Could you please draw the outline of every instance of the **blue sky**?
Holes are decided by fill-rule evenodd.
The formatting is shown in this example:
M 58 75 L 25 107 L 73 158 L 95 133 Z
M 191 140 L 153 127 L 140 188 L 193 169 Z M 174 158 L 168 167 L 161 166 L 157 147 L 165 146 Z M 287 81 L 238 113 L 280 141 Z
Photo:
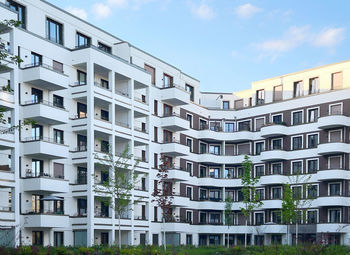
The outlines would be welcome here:
M 350 1 L 346 0 L 282 0 L 251 0 L 247 1 L 235 0 L 73 0 L 48 0 L 52 3 L 94 24 L 179 68 L 184 72 L 200 80 L 201 84 L 201 91 L 213 91 L 230 92 L 249 89 L 251 82 L 312 67 L 349 59 L 350 53 L 349 35 L 350 23 L 348 12 L 350 8 Z

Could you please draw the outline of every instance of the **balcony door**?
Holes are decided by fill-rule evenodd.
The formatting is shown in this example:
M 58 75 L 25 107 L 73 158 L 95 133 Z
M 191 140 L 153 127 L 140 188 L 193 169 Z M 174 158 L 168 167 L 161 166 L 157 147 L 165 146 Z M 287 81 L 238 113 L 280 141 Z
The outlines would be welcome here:
M 32 127 L 32 140 L 36 140 L 35 141 L 39 140 L 43 138 L 43 126 L 39 125 L 35 125 L 33 126 Z
M 43 101 L 43 91 L 35 88 L 32 88 L 31 91 L 32 99 L 32 103 L 39 103 Z
M 32 166 L 31 175 L 32 177 L 36 177 L 43 176 L 43 160 L 32 159 Z
M 44 206 L 43 201 L 44 200 L 40 200 L 44 197 L 41 195 L 32 195 L 32 212 L 35 213 L 42 213 L 43 211 Z
M 78 133 L 77 140 L 77 146 L 78 151 L 86 151 L 87 149 L 87 137 L 83 135 L 79 135 Z
M 78 101 L 77 106 L 77 112 L 78 118 L 86 118 L 87 116 L 87 105 L 85 104 L 79 103 Z

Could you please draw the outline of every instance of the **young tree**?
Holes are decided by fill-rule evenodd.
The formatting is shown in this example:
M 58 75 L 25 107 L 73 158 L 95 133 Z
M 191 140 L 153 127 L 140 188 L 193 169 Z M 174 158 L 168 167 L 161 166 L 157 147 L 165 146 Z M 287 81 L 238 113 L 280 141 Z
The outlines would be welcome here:
M 240 208 L 245 218 L 246 228 L 247 230 L 248 223 L 248 219 L 251 214 L 253 210 L 257 209 L 262 206 L 262 202 L 259 197 L 259 196 L 256 191 L 256 187 L 258 182 L 259 182 L 259 177 L 253 177 L 253 171 L 252 162 L 249 157 L 249 156 L 246 155 L 243 162 L 242 161 L 243 171 L 243 175 L 241 179 L 242 185 L 243 201 L 244 207 Z M 247 231 L 245 234 L 245 248 L 247 245 Z
M 287 226 L 287 245 L 290 245 L 289 240 L 290 242 L 289 233 L 289 229 L 290 225 L 292 222 L 296 217 L 296 210 L 292 192 L 292 190 L 289 184 L 285 184 L 284 186 L 282 202 L 282 217 L 283 221 Z
M 163 154 L 161 157 L 161 163 L 158 167 L 158 172 L 156 176 L 157 180 L 157 186 L 155 186 L 152 195 L 153 197 L 152 202 L 156 202 L 157 206 L 161 208 L 163 217 L 162 216 L 163 226 L 163 240 L 164 250 L 166 250 L 166 239 L 165 222 L 166 220 L 170 220 L 172 216 L 170 212 L 171 212 L 171 205 L 172 207 L 174 197 L 173 196 L 174 194 L 172 189 L 172 185 L 168 185 L 170 184 L 170 180 L 168 178 L 168 165 L 165 160 L 165 156 Z
M 132 156 L 129 152 L 129 146 L 126 146 L 122 153 L 115 160 L 115 156 L 110 152 L 103 156 L 96 165 L 97 168 L 101 170 L 101 173 L 106 173 L 107 177 L 101 184 L 96 184 L 97 182 L 93 185 L 93 190 L 96 195 L 100 195 L 97 199 L 117 213 L 119 229 L 118 228 L 119 249 L 121 249 L 121 215 L 131 209 L 129 207 L 132 196 L 132 192 L 136 184 L 138 175 L 135 173 L 135 169 L 138 164 L 137 160 L 132 166 L 130 163 Z
M 233 218 L 232 209 L 233 201 L 231 197 L 227 197 L 225 200 L 225 208 L 224 212 L 225 218 L 225 223 L 228 227 L 228 231 L 230 227 L 231 226 L 233 225 Z M 229 241 L 230 233 L 228 233 L 227 246 L 228 248 L 229 246 Z

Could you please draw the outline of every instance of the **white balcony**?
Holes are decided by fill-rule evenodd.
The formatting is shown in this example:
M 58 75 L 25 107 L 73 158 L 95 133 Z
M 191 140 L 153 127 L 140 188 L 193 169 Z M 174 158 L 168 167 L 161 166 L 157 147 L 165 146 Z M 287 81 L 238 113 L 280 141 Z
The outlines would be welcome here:
M 190 101 L 190 93 L 188 92 L 183 88 L 176 85 L 173 85 L 173 86 L 161 89 L 161 97 L 163 102 L 170 104 L 174 106 L 184 105 L 189 103 Z
M 263 200 L 263 204 L 262 208 L 265 209 L 269 209 L 282 208 L 282 200 L 274 199 L 270 200 Z
M 2 20 L 17 20 L 17 16 L 18 16 L 17 12 L 14 12 L 16 11 L 10 9 L 9 7 L 5 7 L 3 4 L 0 8 L 0 16 Z M 1 30 L 7 28 L 5 25 L 1 25 L 0 28 Z
M 14 133 L 15 133 L 13 128 L 0 127 L 0 149 L 2 150 L 14 148 L 15 144 L 15 137 Z
M 284 125 L 274 124 L 276 125 L 270 125 L 264 126 L 262 127 L 260 133 L 261 131 L 261 136 L 266 138 L 270 138 L 274 137 L 283 136 L 288 134 L 288 127 Z
M 227 179 L 222 178 L 218 179 L 219 178 L 203 177 L 202 177 L 197 179 L 197 185 L 200 186 L 204 186 L 221 187 L 237 187 L 242 186 L 241 179 L 239 178 L 235 179 L 231 179 L 227 178 Z
M 15 213 L 13 211 L 5 210 L 1 210 L 0 208 L 0 221 L 3 225 L 3 222 L 15 222 Z
M 4 182 L 10 182 L 12 187 L 12 184 L 14 187 L 15 175 L 13 171 L 10 171 L 0 170 L 0 186 L 4 185 Z
M 261 176 L 259 181 L 260 185 L 270 185 L 281 184 L 288 183 L 289 179 L 288 176 L 282 175 L 264 175 L 266 176 Z
M 350 144 L 339 142 L 335 142 L 331 143 L 327 143 L 319 144 L 317 150 L 319 155 L 329 155 L 346 153 L 350 153 Z
M 337 180 L 350 180 L 350 172 L 349 170 L 335 169 L 331 169 L 327 170 L 319 170 L 317 173 L 317 177 L 318 181 Z
M 288 154 L 287 153 L 289 152 L 282 150 L 271 150 L 269 151 L 265 151 L 261 152 L 260 157 L 262 162 L 263 161 L 278 161 L 285 160 L 287 158 Z
M 39 103 L 33 102 L 28 102 L 24 105 L 23 106 L 23 114 L 24 118 L 27 118 L 36 121 L 36 122 L 45 124 L 50 125 L 56 125 L 68 123 L 68 111 L 66 110 L 62 107 L 58 107 L 51 103 L 46 101 L 43 101 Z
M 282 225 L 273 223 L 265 223 L 264 225 L 258 226 L 261 228 L 262 232 L 270 234 L 285 234 L 287 226 L 286 225 Z
M 43 192 L 43 191 L 47 192 L 56 193 L 64 193 L 69 192 L 69 183 L 67 180 L 54 178 L 46 177 L 35 177 L 31 178 L 24 178 L 23 181 L 22 185 L 23 191 L 39 191 Z
M 189 172 L 186 171 L 178 168 L 172 167 L 174 168 L 170 168 L 170 169 L 167 174 L 168 174 L 168 179 L 176 181 L 188 181 L 190 177 Z
M 39 158 L 54 159 L 59 159 L 68 158 L 69 152 L 68 146 L 67 146 L 63 144 L 59 144 L 54 142 L 53 139 L 43 138 L 45 139 L 37 140 L 25 140 L 24 139 L 22 149 L 23 147 L 23 154 L 26 156 L 30 156 Z
M 178 115 L 172 115 L 170 116 L 165 116 L 161 118 L 161 127 L 174 132 L 187 130 L 190 128 L 190 124 L 188 120 L 182 118 Z
M 173 195 L 172 206 L 188 207 L 191 203 L 191 202 L 189 198 L 176 195 L 174 197 Z
M 174 141 L 174 142 L 163 143 L 161 147 L 161 151 L 166 155 L 168 155 L 174 157 L 181 156 L 185 156 L 189 154 L 189 147 L 187 146 Z
M 22 222 L 24 222 L 24 227 L 33 228 L 68 228 L 70 224 L 69 223 L 69 217 L 68 215 L 48 214 L 26 214 L 28 215 L 23 215 L 24 218 Z
M 206 163 L 210 164 L 213 163 L 215 164 L 219 162 L 222 164 L 241 164 L 244 160 L 245 155 L 233 155 L 235 156 L 229 155 L 218 155 L 209 153 L 205 153 L 203 154 L 198 154 L 197 157 L 197 161 L 202 163 Z
M 350 231 L 350 226 L 349 224 L 339 223 L 320 223 L 322 224 L 317 224 L 317 232 L 320 233 L 349 233 Z
M 327 129 L 338 128 L 346 126 L 350 126 L 350 117 L 349 117 L 342 115 L 329 115 L 331 116 L 327 116 L 319 118 L 317 124 L 318 122 L 318 127 L 321 129 Z
M 39 66 L 32 66 L 24 68 L 20 73 L 20 78 L 21 82 L 27 83 L 46 89 L 53 91 L 58 90 L 67 89 L 69 82 L 69 77 L 63 73 L 55 70 L 51 66 L 41 65 Z
M 323 197 L 319 197 L 316 199 L 312 201 L 312 206 L 320 207 L 327 206 L 325 207 L 338 206 L 350 206 L 350 197 L 338 196 L 327 196 Z
M 14 94 L 6 91 L 1 90 L 0 93 L 0 101 L 1 105 L 5 106 L 6 107 L 13 107 L 12 104 L 14 104 Z
M 218 141 L 216 140 L 223 141 L 228 141 L 237 143 L 242 142 L 250 141 L 253 140 L 253 132 L 247 131 L 230 132 L 216 131 L 208 129 L 205 129 L 198 131 L 198 139 L 200 139 L 208 141 Z

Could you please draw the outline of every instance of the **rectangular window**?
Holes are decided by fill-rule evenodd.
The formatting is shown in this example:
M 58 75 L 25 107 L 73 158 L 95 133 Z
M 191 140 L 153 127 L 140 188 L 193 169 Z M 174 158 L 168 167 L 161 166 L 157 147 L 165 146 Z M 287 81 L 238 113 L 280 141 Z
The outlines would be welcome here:
M 43 236 L 43 231 L 32 231 L 32 245 L 35 246 L 42 246 L 44 245 Z
M 186 187 L 186 197 L 190 199 L 191 201 L 192 199 L 192 187 Z
M 86 151 L 87 149 L 87 136 L 82 135 L 78 134 L 77 137 L 77 150 L 80 151 Z
M 164 73 L 163 76 L 163 87 L 166 88 L 173 87 L 173 77 Z
M 281 124 L 283 121 L 282 114 L 277 114 L 279 115 L 274 115 L 272 118 L 272 122 L 275 124 Z
M 257 196 L 259 200 L 264 200 L 265 196 L 264 197 L 265 190 L 263 189 L 257 189 L 256 192 Z
M 339 209 L 330 209 L 329 212 L 329 223 L 340 223 L 341 221 L 341 210 Z
M 109 112 L 105 110 L 101 109 L 101 119 L 107 121 L 109 121 Z
M 282 138 L 278 138 L 280 139 L 273 139 L 272 142 L 272 150 L 281 150 L 282 148 Z
M 302 140 L 302 136 L 298 136 L 296 137 L 292 137 L 292 150 L 299 150 L 303 148 Z
M 200 142 L 199 151 L 200 149 L 200 154 L 204 154 L 207 153 L 207 144 L 201 143 Z
M 101 80 L 101 86 L 102 88 L 109 89 L 109 81 L 102 79 Z
M 154 100 L 154 115 L 158 116 L 158 101 L 156 100 Z
M 318 134 L 312 134 L 307 136 L 308 140 L 308 148 L 316 148 L 318 144 Z
M 193 116 L 191 114 L 187 114 L 186 117 L 186 118 L 189 122 L 190 126 L 190 128 L 193 128 Z
M 187 84 L 186 84 L 185 88 L 188 93 L 189 91 L 190 95 L 190 99 L 193 103 L 194 101 L 194 88 L 191 86 Z
M 216 178 L 216 179 L 220 178 L 220 168 L 210 168 L 209 171 L 209 177 L 212 178 Z
M 78 167 L 77 170 L 77 184 L 87 184 L 87 168 L 83 167 Z
M 57 247 L 64 246 L 64 232 L 54 232 L 54 246 Z
M 44 175 L 44 170 L 43 168 L 44 164 L 43 160 L 33 159 L 32 160 L 32 168 L 30 172 L 28 172 L 28 177 L 39 177 Z
M 340 196 L 341 194 L 341 184 L 339 183 L 330 183 L 329 186 L 329 196 Z
M 42 55 L 38 54 L 34 52 L 31 52 L 31 66 L 38 66 L 42 65 Z
M 317 198 L 318 190 L 318 186 L 316 185 L 309 185 L 307 188 L 308 197 L 309 199 L 313 199 Z
M 264 224 L 264 213 L 255 213 L 255 225 L 260 225 Z
M 64 131 L 56 129 L 54 129 L 54 142 L 60 144 L 64 144 Z
M 265 124 L 265 118 L 256 118 L 255 121 L 255 131 L 260 131 L 261 129 Z
M 301 174 L 303 173 L 302 168 L 302 161 L 296 161 L 292 162 L 292 174 L 295 175 Z
M 32 140 L 33 140 L 37 141 L 43 139 L 43 126 L 36 124 L 32 126 L 32 138 L 31 136 Z
M 85 47 L 89 47 L 91 42 L 91 38 L 78 32 L 76 34 L 76 48 Z
M 309 94 L 314 94 L 319 92 L 319 78 L 317 77 L 315 78 L 313 78 L 309 79 Z
M 100 42 L 98 42 L 98 48 L 103 51 L 107 53 L 111 53 L 112 49 L 111 51 L 111 47 L 104 44 Z
M 223 109 L 226 110 L 230 109 L 230 105 L 229 101 L 223 101 Z
M 64 108 L 64 98 L 60 96 L 56 95 L 53 95 L 53 105 L 56 107 L 60 108 Z
M 200 130 L 203 130 L 208 129 L 207 121 L 200 119 L 200 124 L 199 122 L 200 126 L 200 128 L 199 126 Z
M 317 211 L 315 210 L 311 210 L 313 211 L 308 211 L 307 214 L 307 223 L 310 224 L 316 224 L 317 222 Z
M 331 85 L 333 90 L 340 89 L 343 87 L 343 73 L 341 72 L 337 72 L 332 74 L 332 83 Z
M 225 132 L 234 132 L 234 123 L 225 123 Z
M 18 18 L 17 20 L 21 22 L 19 26 L 20 27 L 25 29 L 26 27 L 26 7 L 25 7 L 22 5 L 18 4 L 18 3 L 11 0 L 7 0 L 6 2 L 7 6 L 9 6 L 10 9 L 16 11 L 18 14 Z
M 294 125 L 298 125 L 303 123 L 303 112 L 301 111 L 296 111 L 298 112 L 293 112 L 292 115 L 292 124 Z
M 61 73 L 65 72 L 63 70 L 63 63 L 53 60 L 53 70 L 57 72 Z
M 297 81 L 299 82 L 294 82 L 294 86 L 293 95 L 294 97 L 298 97 L 303 96 L 303 82 L 301 81 Z
M 273 163 L 272 166 L 272 174 L 276 175 L 278 174 L 282 174 L 282 163 Z
M 265 90 L 263 89 L 259 90 L 257 90 L 256 93 L 256 105 L 261 105 L 265 103 Z
M 235 178 L 234 177 L 234 168 L 225 168 L 224 177 L 224 178 L 229 179 Z
M 310 174 L 315 173 L 317 172 L 318 168 L 318 160 L 316 159 L 312 159 L 314 160 L 307 160 L 308 173 Z
M 242 121 L 238 123 L 238 131 L 250 131 L 250 121 Z
M 78 116 L 76 117 L 81 118 L 86 118 L 87 116 L 87 105 L 79 102 L 77 102 L 77 114 Z
M 47 18 L 46 21 L 46 38 L 49 40 L 59 44 L 63 45 L 63 25 L 51 19 Z
M 154 142 L 158 142 L 158 127 L 154 127 Z
M 264 175 L 264 166 L 262 165 L 260 166 L 255 166 L 255 177 L 260 177 Z
M 164 117 L 171 116 L 172 116 L 173 112 L 172 106 L 164 104 L 163 109 L 163 115 Z
M 77 69 L 77 74 L 78 84 L 76 85 L 86 85 L 87 83 L 87 76 L 86 72 L 85 72 L 78 70 Z
M 156 74 L 155 68 L 146 64 L 145 63 L 144 68 L 145 70 L 151 74 L 151 84 L 154 85 L 155 85 L 155 72 Z
M 316 122 L 318 119 L 318 108 L 313 108 L 315 109 L 309 109 L 308 112 L 308 121 L 309 123 L 314 122 Z
M 277 224 L 281 224 L 282 220 L 281 213 L 281 211 L 272 211 L 271 214 L 271 219 L 273 223 Z
M 190 148 L 190 152 L 192 152 L 193 146 L 192 147 L 193 143 L 192 145 L 192 139 L 186 139 L 186 145 Z
M 186 171 L 191 175 L 189 176 L 193 176 L 193 164 L 188 162 L 186 164 Z
M 255 145 L 255 153 L 256 155 L 260 155 L 262 151 L 263 152 L 264 150 L 264 144 L 265 146 L 264 142 L 256 142 Z
M 210 145 L 209 148 L 209 153 L 212 154 L 216 155 L 220 155 L 221 153 L 220 154 L 221 149 L 220 145 Z
M 334 105 L 330 105 L 329 108 L 330 115 L 341 115 L 342 113 L 342 104 L 332 104 Z
M 158 154 L 156 153 L 154 153 L 154 168 L 157 169 L 158 169 Z
M 244 105 L 243 104 L 243 99 L 238 99 L 240 100 L 236 100 L 235 99 L 234 104 L 235 109 L 242 109 Z
M 281 187 L 274 187 L 270 188 L 272 189 L 272 199 L 281 199 L 282 191 Z
M 293 197 L 294 199 L 298 200 L 302 198 L 302 187 L 300 186 L 294 186 L 293 188 L 292 186 L 292 191 Z
M 273 91 L 273 98 L 274 102 L 279 101 L 281 101 L 283 98 L 283 89 L 282 85 L 277 85 L 279 86 L 274 86 Z
M 342 157 L 340 156 L 332 156 L 334 157 L 329 157 L 328 160 L 328 169 L 342 169 Z

